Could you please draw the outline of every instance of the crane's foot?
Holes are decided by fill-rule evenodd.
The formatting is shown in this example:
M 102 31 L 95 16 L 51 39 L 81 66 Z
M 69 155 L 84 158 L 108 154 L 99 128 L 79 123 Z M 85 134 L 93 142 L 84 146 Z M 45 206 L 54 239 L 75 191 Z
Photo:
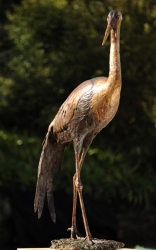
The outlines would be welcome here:
M 93 240 L 95 239 L 91 236 L 87 236 L 86 235 L 85 240 L 87 240 L 90 245 L 93 245 L 94 244 Z
M 76 239 L 81 238 L 81 236 L 76 227 L 70 227 L 72 228 L 68 228 L 67 231 L 71 231 L 71 239 Z

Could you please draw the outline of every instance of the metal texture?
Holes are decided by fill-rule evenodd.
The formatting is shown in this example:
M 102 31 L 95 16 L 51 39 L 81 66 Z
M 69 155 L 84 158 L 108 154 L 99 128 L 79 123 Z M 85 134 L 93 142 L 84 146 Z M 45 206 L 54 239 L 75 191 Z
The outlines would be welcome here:
M 76 225 L 76 213 L 77 193 L 79 197 L 84 225 L 86 233 L 86 238 L 89 240 L 93 240 L 88 224 L 82 195 L 82 188 L 83 188 L 80 177 L 80 173 L 85 156 L 90 145 L 97 134 L 112 120 L 116 113 L 119 105 L 121 85 L 120 47 L 120 27 L 122 19 L 121 13 L 113 10 L 109 14 L 107 20 L 108 24 L 103 41 L 102 45 L 104 44 L 110 32 L 111 39 L 109 67 L 109 77 L 99 77 L 88 80 L 82 83 L 75 89 L 73 91 L 62 105 L 59 110 L 54 119 L 49 126 L 47 134 L 44 141 L 38 168 L 38 177 L 34 206 L 35 211 L 38 211 L 38 217 L 41 216 L 44 204 L 45 196 L 47 197 L 49 208 L 52 220 L 55 222 L 56 218 L 53 198 L 52 189 L 54 170 L 59 169 L 62 163 L 64 150 L 69 141 L 73 141 L 75 156 L 75 163 L 76 171 L 73 180 L 73 201 L 72 224 L 70 229 L 71 231 L 71 238 L 77 238 L 79 235 Z

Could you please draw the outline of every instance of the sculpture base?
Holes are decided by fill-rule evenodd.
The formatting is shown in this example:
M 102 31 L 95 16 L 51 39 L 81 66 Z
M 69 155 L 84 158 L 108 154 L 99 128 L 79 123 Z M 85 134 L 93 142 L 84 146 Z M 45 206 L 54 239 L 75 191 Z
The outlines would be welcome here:
M 124 247 L 124 243 L 111 240 L 99 239 L 93 239 L 93 240 L 89 242 L 86 238 L 81 238 L 77 239 L 66 239 L 52 240 L 51 242 L 52 244 L 50 248 L 52 249 L 69 250 L 113 250 L 118 249 Z

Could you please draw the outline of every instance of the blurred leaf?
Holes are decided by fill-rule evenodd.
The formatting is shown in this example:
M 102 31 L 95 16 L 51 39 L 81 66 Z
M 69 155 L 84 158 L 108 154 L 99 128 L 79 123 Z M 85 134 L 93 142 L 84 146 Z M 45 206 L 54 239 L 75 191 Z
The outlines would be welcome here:
M 82 178 L 84 185 L 84 192 L 103 197 L 108 200 L 125 200 L 137 204 L 155 202 L 154 194 L 156 190 L 156 186 L 154 177 L 156 173 L 156 149 L 155 145 L 156 137 L 156 100 L 155 96 L 156 90 L 156 58 L 154 54 L 156 47 L 155 39 L 156 21 L 156 7 L 155 0 L 123 1 L 113 1 L 75 0 L 71 1 L 63 0 L 56 1 L 52 0 L 23 0 L 21 4 L 6 12 L 8 18 L 4 25 L 0 27 L 5 35 L 0 45 L 0 63 L 1 67 L 0 80 L 0 125 L 5 128 L 1 135 L 0 159 L 2 164 L 1 173 L 1 184 L 19 180 L 25 183 L 34 183 L 36 179 L 37 166 L 39 157 L 39 148 L 34 144 L 41 140 L 34 137 L 34 143 L 30 143 L 31 134 L 38 135 L 44 137 L 48 125 L 67 96 L 78 84 L 87 79 L 101 75 L 108 76 L 109 58 L 109 40 L 104 47 L 100 47 L 106 25 L 107 14 L 113 8 L 119 9 L 123 15 L 123 20 L 121 28 L 121 57 L 123 84 L 121 95 L 121 103 L 117 114 L 113 121 L 97 136 L 88 152 L 82 171 Z M 72 177 L 75 171 L 74 152 L 70 145 L 66 151 L 60 178 L 55 177 L 55 188 L 63 187 L 69 193 L 72 189 Z M 14 127 L 18 133 L 4 131 L 13 131 Z M 23 131 L 28 131 L 23 135 Z

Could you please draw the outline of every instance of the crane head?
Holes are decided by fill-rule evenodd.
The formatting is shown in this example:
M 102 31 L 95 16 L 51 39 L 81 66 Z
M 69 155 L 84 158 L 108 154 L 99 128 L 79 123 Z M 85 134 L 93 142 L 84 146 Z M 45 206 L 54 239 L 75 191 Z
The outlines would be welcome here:
M 120 24 L 122 20 L 122 16 L 121 12 L 120 12 L 116 10 L 113 10 L 109 12 L 107 19 L 107 24 L 108 22 L 107 26 L 103 40 L 102 45 L 104 45 L 105 41 L 106 43 L 107 38 L 110 33 L 111 30 L 114 30 L 115 34 L 116 37 L 117 35 L 118 25 Z

